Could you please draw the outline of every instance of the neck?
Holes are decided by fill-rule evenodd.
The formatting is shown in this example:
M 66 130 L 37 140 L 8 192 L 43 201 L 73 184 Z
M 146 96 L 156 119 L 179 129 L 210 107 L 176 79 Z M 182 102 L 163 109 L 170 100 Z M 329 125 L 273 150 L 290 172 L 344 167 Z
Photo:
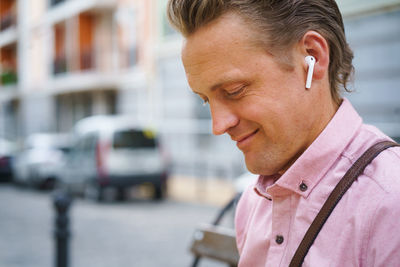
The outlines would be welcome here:
M 336 103 L 332 98 L 328 101 L 322 102 L 326 104 L 320 104 L 317 110 L 321 111 L 317 114 L 322 114 L 321 116 L 317 116 L 313 124 L 314 125 L 313 130 L 310 130 L 310 134 L 307 139 L 308 141 L 304 143 L 303 147 L 298 152 L 282 169 L 282 170 L 277 173 L 281 176 L 291 167 L 294 163 L 304 152 L 314 141 L 322 132 L 326 127 L 334 116 L 338 109 L 342 101 L 340 99 L 340 103 Z

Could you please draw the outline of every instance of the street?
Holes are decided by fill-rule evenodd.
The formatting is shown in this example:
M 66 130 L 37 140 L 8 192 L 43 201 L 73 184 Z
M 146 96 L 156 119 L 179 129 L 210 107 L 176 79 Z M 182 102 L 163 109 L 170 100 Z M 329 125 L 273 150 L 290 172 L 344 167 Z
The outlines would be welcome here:
M 70 227 L 72 234 L 70 241 L 70 267 L 112 267 L 121 266 L 156 267 L 160 266 L 167 267 L 190 266 L 193 258 L 189 251 L 189 247 L 194 230 L 199 223 L 207 223 L 212 221 L 218 212 L 219 207 L 205 205 L 184 203 L 171 200 L 167 200 L 160 202 L 137 198 L 132 198 L 125 202 L 115 202 L 97 203 L 77 198 L 73 202 L 70 211 Z M 55 213 L 50 192 L 43 192 L 17 187 L 11 184 L 0 184 L 0 267 L 41 267 L 54 266 L 54 221 Z M 199 266 L 219 267 L 227 265 L 203 258 Z M 229 217 L 225 223 L 231 224 L 231 213 Z

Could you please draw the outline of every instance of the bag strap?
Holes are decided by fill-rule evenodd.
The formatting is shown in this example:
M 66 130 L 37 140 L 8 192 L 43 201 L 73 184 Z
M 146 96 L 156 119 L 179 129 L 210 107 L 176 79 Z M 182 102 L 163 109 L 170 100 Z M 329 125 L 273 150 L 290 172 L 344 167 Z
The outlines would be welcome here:
M 304 259 L 317 236 L 333 210 L 345 193 L 370 162 L 380 153 L 387 148 L 400 145 L 394 142 L 388 141 L 383 141 L 374 145 L 364 152 L 362 156 L 353 164 L 333 190 L 310 226 L 295 253 L 290 263 L 289 267 L 298 267 L 302 265 Z

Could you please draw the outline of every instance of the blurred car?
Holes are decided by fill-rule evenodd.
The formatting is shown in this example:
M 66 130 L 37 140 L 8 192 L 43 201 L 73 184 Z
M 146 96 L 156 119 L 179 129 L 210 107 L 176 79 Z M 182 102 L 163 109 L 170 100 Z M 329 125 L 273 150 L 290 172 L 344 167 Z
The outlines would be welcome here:
M 15 152 L 16 146 L 14 143 L 8 140 L 1 138 L 0 139 L 0 181 L 11 181 L 13 176 L 12 167 L 12 163 Z
M 30 135 L 26 138 L 22 148 L 16 155 L 13 166 L 14 176 L 15 183 L 32 186 L 41 189 L 51 189 L 58 180 L 67 154 L 70 146 L 70 140 L 68 134 L 48 133 L 39 133 Z
M 166 184 L 168 175 L 166 159 L 162 153 L 157 136 L 154 131 L 133 122 L 130 118 L 114 115 L 107 116 L 95 116 L 83 119 L 74 126 L 74 145 L 71 150 L 62 178 L 62 183 L 73 193 L 82 194 L 87 197 L 100 201 L 104 199 L 104 191 L 110 188 L 117 192 L 118 199 L 124 200 L 127 190 L 134 186 L 146 183 L 152 185 L 154 190 L 153 199 L 162 199 L 166 191 Z

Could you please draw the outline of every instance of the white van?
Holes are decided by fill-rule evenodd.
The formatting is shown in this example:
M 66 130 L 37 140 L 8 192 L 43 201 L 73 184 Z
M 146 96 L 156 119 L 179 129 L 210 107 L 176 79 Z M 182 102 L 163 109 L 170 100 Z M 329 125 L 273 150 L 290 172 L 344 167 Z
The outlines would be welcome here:
M 106 116 L 96 116 L 83 119 L 74 126 L 74 145 L 71 149 L 62 179 L 62 183 L 72 191 L 82 193 L 99 201 L 103 200 L 105 188 L 116 188 L 118 199 L 124 199 L 127 189 L 133 186 L 145 183 L 151 183 L 154 187 L 154 199 L 162 199 L 165 193 L 168 174 L 166 160 L 163 156 L 155 132 L 134 122 L 130 118 L 113 115 Z

